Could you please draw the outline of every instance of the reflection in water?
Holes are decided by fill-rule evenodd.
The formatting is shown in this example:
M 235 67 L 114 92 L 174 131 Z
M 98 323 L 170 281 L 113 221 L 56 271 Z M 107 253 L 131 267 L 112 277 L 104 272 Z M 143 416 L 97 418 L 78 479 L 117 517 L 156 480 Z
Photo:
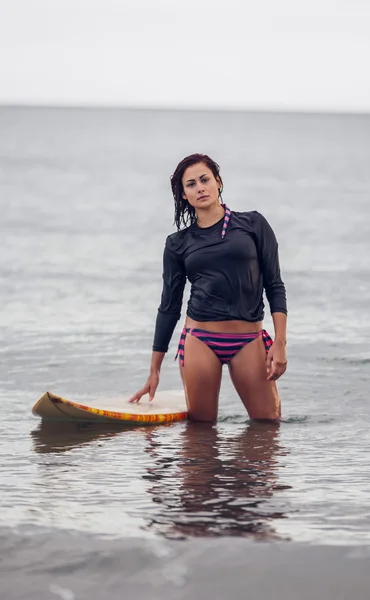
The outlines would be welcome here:
M 104 530 L 107 514 L 115 514 L 116 531 L 130 523 L 138 532 L 143 528 L 167 537 L 178 538 L 201 536 L 248 536 L 260 540 L 281 539 L 274 525 L 277 519 L 285 518 L 285 511 L 277 496 L 278 491 L 287 487 L 278 484 L 282 457 L 286 451 L 281 447 L 279 424 L 253 422 L 249 424 L 224 423 L 208 424 L 187 422 L 142 428 L 111 424 L 43 423 L 31 433 L 35 452 L 39 454 L 62 453 L 77 447 L 88 447 L 93 442 L 93 457 L 88 448 L 71 459 L 67 471 L 65 462 L 59 463 L 42 462 L 42 476 L 47 492 L 47 509 L 51 515 L 52 506 L 60 516 L 59 502 L 66 497 L 69 503 L 69 517 L 79 521 L 79 527 L 89 527 L 94 520 L 99 523 L 99 530 Z M 108 446 L 103 442 L 113 438 L 115 443 Z M 75 475 L 71 479 L 71 466 Z
M 42 454 L 47 453 L 57 453 L 64 452 L 100 439 L 105 439 L 116 435 L 121 432 L 123 428 L 114 425 L 82 423 L 63 422 L 46 422 L 42 421 L 36 430 L 31 431 L 33 442 L 34 450 L 38 453 Z
M 173 537 L 194 536 L 251 536 L 258 539 L 279 539 L 273 527 L 274 520 L 285 516 L 281 510 L 274 509 L 273 498 L 276 491 L 289 487 L 278 484 L 278 458 L 285 453 L 279 443 L 279 424 L 254 423 L 243 427 L 239 433 L 234 431 L 225 433 L 216 426 L 188 422 L 183 430 L 180 453 L 174 453 L 162 446 L 160 435 L 148 431 L 149 451 L 155 463 L 154 468 L 148 469 L 147 477 L 151 482 L 150 492 L 155 503 L 161 506 L 149 525 L 165 535 Z

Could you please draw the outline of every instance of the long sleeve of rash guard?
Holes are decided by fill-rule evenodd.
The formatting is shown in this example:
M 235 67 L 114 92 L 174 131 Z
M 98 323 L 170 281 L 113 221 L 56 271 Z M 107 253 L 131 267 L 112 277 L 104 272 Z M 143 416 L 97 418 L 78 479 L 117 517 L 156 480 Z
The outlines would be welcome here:
M 269 304 L 271 313 L 278 312 L 287 314 L 287 310 L 286 289 L 281 277 L 278 249 L 278 243 L 273 230 L 263 215 L 255 211 L 253 214 L 253 222 L 257 249 L 259 257 L 261 270 L 263 278 L 263 284 Z
M 182 260 L 174 251 L 171 247 L 171 235 L 167 238 L 163 256 L 163 284 L 161 300 L 157 315 L 155 329 L 153 345 L 153 351 L 164 352 L 168 352 L 168 347 L 176 325 L 181 315 L 182 302 L 184 289 L 186 281 L 186 276 L 184 264 Z

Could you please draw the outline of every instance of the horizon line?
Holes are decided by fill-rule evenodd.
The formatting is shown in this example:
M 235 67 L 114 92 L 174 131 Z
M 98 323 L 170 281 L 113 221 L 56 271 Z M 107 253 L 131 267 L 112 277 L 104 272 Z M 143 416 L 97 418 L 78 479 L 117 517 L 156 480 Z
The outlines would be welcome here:
M 275 107 L 228 105 L 179 105 L 151 104 L 143 105 L 113 103 L 106 104 L 100 103 L 95 104 L 83 103 L 66 103 L 20 102 L 4 102 L 0 101 L 0 109 L 28 109 L 79 110 L 116 110 L 139 111 L 154 111 L 163 112 L 167 111 L 176 112 L 238 112 L 258 114 L 326 115 L 341 116 L 370 116 L 370 109 L 353 110 L 340 108 L 339 109 L 319 108 L 309 108 Z

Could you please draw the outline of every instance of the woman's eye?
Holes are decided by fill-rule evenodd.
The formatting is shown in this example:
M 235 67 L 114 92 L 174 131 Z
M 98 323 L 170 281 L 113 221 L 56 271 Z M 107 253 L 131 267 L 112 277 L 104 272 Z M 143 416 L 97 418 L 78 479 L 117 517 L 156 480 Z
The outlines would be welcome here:
M 208 182 L 208 178 L 203 178 L 202 181 L 202 183 L 207 183 Z

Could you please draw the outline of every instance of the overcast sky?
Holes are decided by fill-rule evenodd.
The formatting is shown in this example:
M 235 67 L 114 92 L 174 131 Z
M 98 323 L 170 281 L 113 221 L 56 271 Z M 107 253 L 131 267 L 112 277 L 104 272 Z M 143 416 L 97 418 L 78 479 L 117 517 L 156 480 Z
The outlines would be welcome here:
M 112 0 L 0 0 L 0 103 L 67 104 L 191 107 L 226 107 L 299 110 L 370 111 L 370 0 L 267 0 L 260 2 L 253 0 Z

